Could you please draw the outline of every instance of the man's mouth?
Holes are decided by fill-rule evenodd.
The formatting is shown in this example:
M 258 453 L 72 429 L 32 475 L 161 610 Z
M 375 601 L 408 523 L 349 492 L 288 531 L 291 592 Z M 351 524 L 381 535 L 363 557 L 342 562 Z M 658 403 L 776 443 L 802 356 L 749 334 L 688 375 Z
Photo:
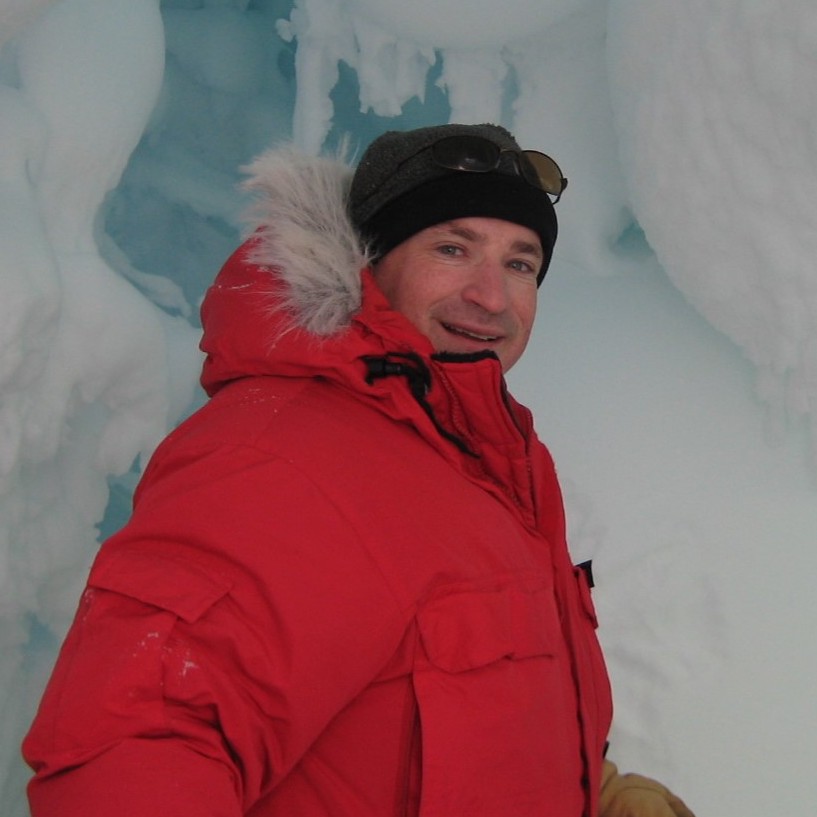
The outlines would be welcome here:
M 495 342 L 500 340 L 500 336 L 495 335 L 483 334 L 472 331 L 459 326 L 443 323 L 443 327 L 449 332 L 458 336 L 481 342 Z

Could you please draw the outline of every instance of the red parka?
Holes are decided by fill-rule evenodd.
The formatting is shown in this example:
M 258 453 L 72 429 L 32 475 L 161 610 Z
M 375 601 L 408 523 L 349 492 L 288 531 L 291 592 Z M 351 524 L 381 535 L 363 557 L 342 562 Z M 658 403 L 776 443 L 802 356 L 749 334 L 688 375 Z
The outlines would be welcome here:
M 551 457 L 534 434 L 530 414 L 507 394 L 498 361 L 491 355 L 461 357 L 434 354 L 426 339 L 388 306 L 368 271 L 360 272 L 341 212 L 344 174 L 330 163 L 272 156 L 256 168 L 255 184 L 274 205 L 260 216 L 258 234 L 227 262 L 203 303 L 204 385 L 212 399 L 170 435 L 155 453 L 136 492 L 132 520 L 101 549 L 23 752 L 37 774 L 28 788 L 33 817 L 240 817 L 578 817 L 594 815 L 611 703 L 585 572 L 572 566 L 566 546 L 562 502 Z M 330 182 L 316 192 L 315 216 L 336 218 L 342 226 L 328 237 L 295 212 L 314 183 L 310 173 Z M 329 253 L 334 272 L 321 272 Z

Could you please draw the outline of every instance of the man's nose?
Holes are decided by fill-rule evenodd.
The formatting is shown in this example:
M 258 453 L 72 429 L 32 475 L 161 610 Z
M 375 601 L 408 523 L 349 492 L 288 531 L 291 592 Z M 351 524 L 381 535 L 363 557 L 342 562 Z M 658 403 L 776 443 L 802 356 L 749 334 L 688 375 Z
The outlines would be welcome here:
M 501 263 L 488 259 L 482 259 L 473 266 L 468 282 L 463 289 L 463 299 L 467 301 L 478 305 L 490 313 L 498 314 L 504 311 L 508 305 L 507 276 L 505 270 Z

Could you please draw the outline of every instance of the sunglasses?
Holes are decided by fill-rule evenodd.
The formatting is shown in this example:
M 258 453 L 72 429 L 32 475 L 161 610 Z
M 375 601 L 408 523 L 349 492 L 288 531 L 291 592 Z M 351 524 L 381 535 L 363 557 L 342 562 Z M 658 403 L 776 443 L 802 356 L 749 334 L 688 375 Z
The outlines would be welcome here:
M 557 164 L 550 156 L 535 150 L 517 150 L 502 148 L 487 138 L 469 135 L 456 135 L 440 139 L 429 147 L 434 163 L 443 168 L 457 171 L 479 173 L 488 173 L 498 169 L 504 153 L 513 156 L 515 172 L 533 186 L 544 191 L 551 196 L 554 204 L 558 202 L 568 183 Z

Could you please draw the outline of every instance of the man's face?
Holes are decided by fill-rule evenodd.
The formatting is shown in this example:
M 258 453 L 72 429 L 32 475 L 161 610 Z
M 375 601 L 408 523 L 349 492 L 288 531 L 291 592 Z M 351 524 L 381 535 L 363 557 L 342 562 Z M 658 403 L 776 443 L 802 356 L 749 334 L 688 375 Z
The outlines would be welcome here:
M 385 255 L 375 266 L 375 278 L 393 308 L 407 317 L 432 343 L 436 351 L 467 353 L 490 350 L 496 353 L 506 373 L 519 358 L 527 345 L 535 316 L 537 300 L 537 275 L 543 262 L 543 253 L 538 235 L 528 228 L 499 219 L 480 217 L 467 217 L 432 226 L 412 236 Z

